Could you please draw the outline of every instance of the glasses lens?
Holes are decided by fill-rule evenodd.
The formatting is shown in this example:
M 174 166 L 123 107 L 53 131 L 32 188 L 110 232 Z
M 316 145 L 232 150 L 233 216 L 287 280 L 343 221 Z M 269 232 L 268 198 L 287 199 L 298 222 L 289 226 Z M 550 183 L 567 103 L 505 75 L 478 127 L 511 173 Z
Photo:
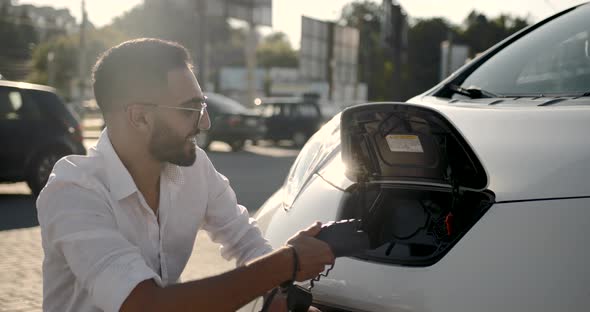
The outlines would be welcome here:
M 208 112 L 207 111 L 206 106 L 204 106 L 201 110 L 199 114 L 199 117 L 197 121 L 197 128 L 200 130 L 209 130 L 211 125 L 211 124 Z

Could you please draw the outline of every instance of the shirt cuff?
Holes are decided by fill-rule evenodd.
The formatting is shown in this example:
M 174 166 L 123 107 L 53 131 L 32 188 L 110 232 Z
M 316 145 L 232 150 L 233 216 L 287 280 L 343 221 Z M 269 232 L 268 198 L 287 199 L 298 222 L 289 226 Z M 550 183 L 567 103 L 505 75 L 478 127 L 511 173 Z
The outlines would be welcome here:
M 107 267 L 104 271 L 100 273 L 95 282 L 92 296 L 96 305 L 105 311 L 110 312 L 115 312 L 119 311 L 121 306 L 130 294 L 133 289 L 141 282 L 152 278 L 160 287 L 162 283 L 160 277 L 151 269 L 147 266 L 139 254 L 129 254 L 118 259 Z

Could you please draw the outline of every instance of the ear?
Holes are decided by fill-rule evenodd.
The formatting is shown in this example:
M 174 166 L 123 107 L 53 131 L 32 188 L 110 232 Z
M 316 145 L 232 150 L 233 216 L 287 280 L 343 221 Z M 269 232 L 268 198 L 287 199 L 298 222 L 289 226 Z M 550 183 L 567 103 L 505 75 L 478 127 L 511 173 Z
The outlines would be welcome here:
M 143 132 L 148 133 L 152 130 L 154 122 L 153 115 L 149 109 L 149 108 L 144 105 L 131 104 L 127 108 L 126 113 L 126 117 L 127 121 L 132 128 L 139 132 Z

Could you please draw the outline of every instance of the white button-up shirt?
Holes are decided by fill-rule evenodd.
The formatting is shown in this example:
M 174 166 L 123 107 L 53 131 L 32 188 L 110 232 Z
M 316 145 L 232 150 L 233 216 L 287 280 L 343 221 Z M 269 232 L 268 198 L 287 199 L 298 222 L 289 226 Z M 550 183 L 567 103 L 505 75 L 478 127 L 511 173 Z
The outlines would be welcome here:
M 96 147 L 89 149 L 89 156 L 68 156 L 60 160 L 55 166 L 48 183 L 37 200 L 38 218 L 41 226 L 42 242 L 45 255 L 43 266 L 43 311 L 118 311 L 123 302 L 138 283 L 150 278 L 163 287 L 177 282 L 191 254 L 197 231 L 202 228 L 208 232 L 212 240 L 222 245 L 221 254 L 227 259 L 236 258 L 238 265 L 271 251 L 271 247 L 263 237 L 245 208 L 237 204 L 235 195 L 227 179 L 216 170 L 203 150 L 197 148 L 196 163 L 188 168 L 167 164 L 162 171 L 160 178 L 160 199 L 157 217 L 137 188 L 131 176 L 115 152 L 106 132 L 103 131 Z

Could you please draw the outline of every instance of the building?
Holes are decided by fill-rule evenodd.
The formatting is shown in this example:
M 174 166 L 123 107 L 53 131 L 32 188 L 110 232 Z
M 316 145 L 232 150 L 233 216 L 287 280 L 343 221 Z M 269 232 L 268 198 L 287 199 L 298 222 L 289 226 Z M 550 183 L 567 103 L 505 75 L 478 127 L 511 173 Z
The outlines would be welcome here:
M 39 35 L 39 40 L 44 41 L 55 35 L 70 35 L 78 31 L 78 25 L 75 18 L 73 17 L 68 9 L 54 9 L 56 8 L 46 6 L 40 7 L 28 4 L 22 5 L 13 5 L 9 7 L 9 14 L 16 17 L 24 16 L 22 14 L 27 14 L 33 24 Z

